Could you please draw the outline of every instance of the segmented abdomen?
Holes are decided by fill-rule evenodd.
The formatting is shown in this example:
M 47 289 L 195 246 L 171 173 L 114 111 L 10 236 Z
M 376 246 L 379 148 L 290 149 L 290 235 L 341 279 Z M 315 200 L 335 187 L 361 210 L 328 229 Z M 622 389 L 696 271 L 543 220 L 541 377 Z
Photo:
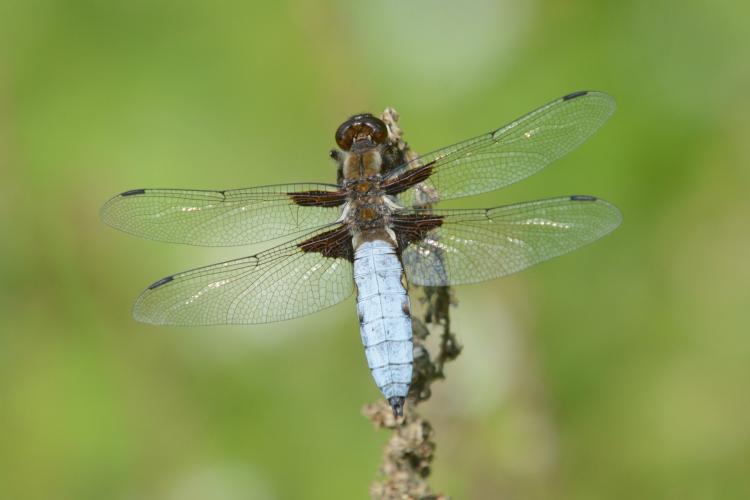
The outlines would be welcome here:
M 386 399 L 406 397 L 411 382 L 413 354 L 411 320 L 409 310 L 409 298 L 402 282 L 403 269 L 393 245 L 385 240 L 365 241 L 356 249 L 354 263 L 354 277 L 358 292 L 357 303 L 362 341 L 365 347 L 366 357 L 374 379 Z

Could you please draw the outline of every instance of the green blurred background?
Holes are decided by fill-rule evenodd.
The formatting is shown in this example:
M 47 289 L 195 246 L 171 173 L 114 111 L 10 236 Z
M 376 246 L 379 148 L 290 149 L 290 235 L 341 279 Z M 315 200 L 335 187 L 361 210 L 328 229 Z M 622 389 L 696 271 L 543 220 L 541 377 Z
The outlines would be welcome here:
M 144 286 L 165 274 L 250 253 L 250 248 L 204 249 L 139 240 L 106 227 L 98 219 L 98 209 L 112 194 L 139 187 L 226 188 L 299 181 L 333 181 L 335 168 L 327 157 L 335 127 L 351 113 L 397 107 L 411 147 L 422 153 L 496 127 L 560 95 L 578 89 L 603 89 L 617 98 L 619 109 L 609 123 L 581 148 L 538 175 L 501 192 L 461 201 L 457 206 L 485 206 L 564 194 L 595 194 L 616 203 L 624 213 L 623 227 L 594 245 L 503 280 L 459 288 L 453 322 L 465 349 L 423 410 L 435 425 L 438 448 L 432 485 L 458 499 L 750 499 L 750 230 L 750 97 L 750 9 L 747 2 L 675 1 L 396 2 L 292 1 L 259 3 L 182 1 L 0 0 L 0 499 L 365 499 L 387 437 L 359 414 L 362 405 L 379 397 L 364 361 L 352 299 L 315 316 L 272 326 L 177 329 L 137 324 L 130 316 L 131 303 Z

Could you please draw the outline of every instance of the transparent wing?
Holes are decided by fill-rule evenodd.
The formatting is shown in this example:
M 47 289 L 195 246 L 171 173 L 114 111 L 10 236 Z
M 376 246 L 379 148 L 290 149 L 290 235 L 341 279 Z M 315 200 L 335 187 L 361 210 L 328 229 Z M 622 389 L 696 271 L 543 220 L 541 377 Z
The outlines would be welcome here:
M 139 189 L 126 192 L 112 198 L 102 208 L 101 215 L 104 222 L 120 230 L 138 236 L 161 241 L 208 246 L 230 246 L 264 241 L 309 230 L 334 222 L 341 212 L 336 203 L 345 201 L 337 186 L 322 184 L 290 184 L 221 191 L 166 189 Z M 315 200 L 326 206 L 312 206 Z
M 403 249 L 402 258 L 408 280 L 413 284 L 425 286 L 443 286 L 478 282 L 511 274 L 543 261 L 566 253 L 594 241 L 615 229 L 621 223 L 621 214 L 616 207 L 603 200 L 588 196 L 570 196 L 518 204 L 482 210 L 410 210 L 397 214 L 401 218 L 418 217 L 441 218 L 440 225 Z M 398 233 L 400 221 L 397 217 L 393 227 Z
M 280 321 L 305 315 L 334 305 L 348 297 L 353 291 L 352 263 L 347 259 L 326 257 L 320 253 L 304 251 L 301 246 L 313 237 L 328 233 L 317 232 L 251 256 L 175 274 L 157 281 L 141 294 L 134 305 L 133 314 L 136 319 L 145 323 L 177 325 L 253 324 Z M 349 238 L 343 238 L 344 232 L 339 231 L 328 240 L 329 246 L 350 245 Z
M 575 92 L 554 101 L 494 131 L 430 153 L 406 164 L 389 175 L 391 180 L 411 170 L 432 164 L 432 173 L 427 181 L 400 195 L 401 203 L 407 207 L 422 204 L 425 199 L 430 202 L 473 195 L 498 189 L 530 176 L 577 147 L 601 127 L 616 109 L 615 101 L 611 96 L 598 92 Z

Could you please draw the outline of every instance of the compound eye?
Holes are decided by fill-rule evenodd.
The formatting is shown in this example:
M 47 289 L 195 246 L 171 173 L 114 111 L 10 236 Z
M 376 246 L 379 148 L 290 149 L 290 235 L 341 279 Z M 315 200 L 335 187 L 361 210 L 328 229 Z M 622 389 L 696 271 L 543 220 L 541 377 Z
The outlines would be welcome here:
M 372 117 L 372 121 L 369 125 L 372 132 L 371 136 L 374 141 L 378 144 L 382 144 L 386 141 L 388 132 L 387 127 L 383 121 L 377 118 Z
M 338 145 L 342 150 L 346 151 L 350 150 L 354 142 L 360 140 L 369 139 L 377 144 L 385 142 L 387 135 L 387 128 L 384 122 L 370 114 L 362 114 L 353 116 L 343 123 L 336 131 L 335 138 Z
M 335 135 L 335 139 L 337 144 L 341 149 L 345 151 L 349 151 L 353 142 L 354 137 L 354 133 L 352 129 L 352 125 L 349 120 L 343 123 L 337 130 Z

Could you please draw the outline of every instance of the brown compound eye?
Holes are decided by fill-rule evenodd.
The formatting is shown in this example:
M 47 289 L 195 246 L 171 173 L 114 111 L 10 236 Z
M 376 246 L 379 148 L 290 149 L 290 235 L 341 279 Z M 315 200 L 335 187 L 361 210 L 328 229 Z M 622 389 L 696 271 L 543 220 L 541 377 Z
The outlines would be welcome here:
M 351 149 L 353 143 L 358 140 L 369 138 L 373 141 L 378 144 L 385 142 L 387 135 L 387 127 L 383 121 L 368 113 L 353 116 L 343 123 L 336 131 L 335 138 L 338 145 L 342 150 L 347 151 Z

